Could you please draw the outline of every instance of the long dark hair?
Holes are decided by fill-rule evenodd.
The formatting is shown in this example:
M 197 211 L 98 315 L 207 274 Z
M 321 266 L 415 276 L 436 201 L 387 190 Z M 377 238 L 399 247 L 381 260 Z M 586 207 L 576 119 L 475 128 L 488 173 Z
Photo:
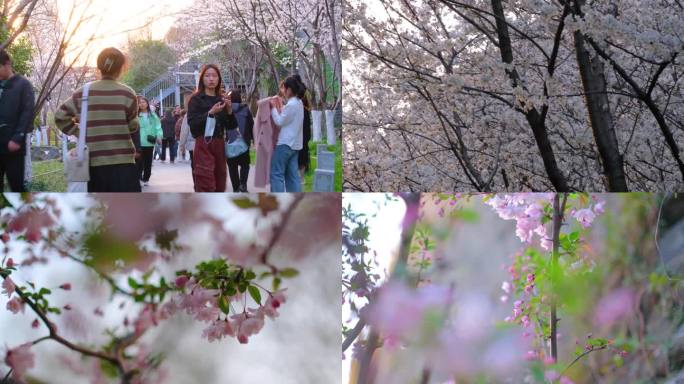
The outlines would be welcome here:
M 299 74 L 295 74 L 291 76 L 296 79 L 299 83 L 299 93 L 297 93 L 297 97 L 301 100 L 305 109 L 305 110 L 310 111 L 311 109 L 311 104 L 308 97 L 307 96 L 307 88 L 305 84 L 304 84 L 300 75 Z
M 302 92 L 303 84 L 301 81 L 301 77 L 297 78 L 299 75 L 292 75 L 281 81 L 281 86 L 286 89 L 290 89 L 295 96 L 299 97 L 300 93 Z
M 138 100 L 143 99 L 141 100 L 145 100 L 147 104 L 147 109 L 143 112 L 147 112 L 151 117 L 155 117 L 157 116 L 155 112 L 151 110 L 151 105 L 148 99 L 145 97 L 141 95 L 139 95 L 138 98 Z M 138 114 L 139 116 L 141 112 L 141 111 L 139 109 Z
M 199 78 L 199 82 L 196 90 L 191 97 L 193 97 L 197 95 L 206 93 L 206 88 L 204 84 L 204 78 L 206 73 L 209 69 L 213 69 L 217 72 L 219 79 L 218 85 L 216 91 L 216 95 L 218 95 L 222 92 L 223 88 L 223 83 L 222 76 L 220 70 L 217 65 L 213 64 L 207 64 L 202 67 Z
M 138 99 L 139 100 L 143 99 L 142 100 L 146 101 L 147 106 L 147 110 L 144 112 L 151 113 L 152 113 L 149 101 L 147 98 L 139 94 Z M 138 115 L 139 114 L 141 113 L 139 109 Z

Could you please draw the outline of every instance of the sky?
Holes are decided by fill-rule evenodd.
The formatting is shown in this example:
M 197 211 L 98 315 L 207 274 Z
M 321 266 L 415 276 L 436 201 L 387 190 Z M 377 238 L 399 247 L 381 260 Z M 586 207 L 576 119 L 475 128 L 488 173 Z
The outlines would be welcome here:
M 83 7 L 86 1 L 72 0 L 58 0 L 60 18 L 64 24 L 68 23 L 70 13 L 76 3 L 76 14 L 86 14 L 95 16 L 80 27 L 74 40 L 74 45 L 81 46 L 94 34 L 99 38 L 92 44 L 92 48 L 87 60 L 88 64 L 94 65 L 98 51 L 110 46 L 123 47 L 128 39 L 129 31 L 138 29 L 150 21 L 149 31 L 153 39 L 162 39 L 174 22 L 178 13 L 192 4 L 194 0 L 159 0 L 151 1 L 129 0 L 92 0 L 92 4 L 88 10 Z

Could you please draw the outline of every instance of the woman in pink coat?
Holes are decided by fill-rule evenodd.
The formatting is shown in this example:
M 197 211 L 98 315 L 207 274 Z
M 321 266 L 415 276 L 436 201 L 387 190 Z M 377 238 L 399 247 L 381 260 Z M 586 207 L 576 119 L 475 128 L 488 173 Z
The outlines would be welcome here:
M 271 97 L 258 101 L 258 107 L 254 124 L 254 137 L 256 149 L 255 186 L 258 188 L 264 188 L 270 183 L 270 173 L 272 157 L 279 134 L 279 129 L 274 123 L 271 117 Z

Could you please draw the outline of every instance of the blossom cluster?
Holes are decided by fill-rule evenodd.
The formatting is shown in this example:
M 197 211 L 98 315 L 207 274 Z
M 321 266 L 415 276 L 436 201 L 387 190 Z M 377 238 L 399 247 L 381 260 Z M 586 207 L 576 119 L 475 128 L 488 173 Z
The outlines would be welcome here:
M 516 220 L 516 235 L 523 243 L 532 244 L 536 234 L 539 239 L 539 245 L 546 250 L 551 250 L 553 244 L 546 225 L 552 220 L 552 210 L 551 205 L 555 195 L 551 193 L 519 193 L 515 194 L 498 194 L 491 197 L 485 197 L 485 202 L 493 208 L 499 217 L 505 220 Z M 569 215 L 573 218 L 584 228 L 589 228 L 597 216 L 605 212 L 605 201 L 596 199 L 597 201 L 587 207 L 574 207 L 569 210 Z
M 257 334 L 263 329 L 266 318 L 274 319 L 279 316 L 278 310 L 286 301 L 285 290 L 266 291 L 268 297 L 263 304 L 257 302 L 258 307 L 248 307 L 246 293 L 237 292 L 230 296 L 224 295 L 220 289 L 207 288 L 201 285 L 194 276 L 180 275 L 176 280 L 176 285 L 180 292 L 168 302 L 163 305 L 160 310 L 160 318 L 165 319 L 179 312 L 183 312 L 193 317 L 196 321 L 208 324 L 201 335 L 210 342 L 219 341 L 226 337 L 234 337 L 242 344 L 248 343 L 250 337 Z M 231 310 L 233 303 L 237 304 L 244 303 L 241 311 Z M 253 299 L 256 294 L 252 294 Z

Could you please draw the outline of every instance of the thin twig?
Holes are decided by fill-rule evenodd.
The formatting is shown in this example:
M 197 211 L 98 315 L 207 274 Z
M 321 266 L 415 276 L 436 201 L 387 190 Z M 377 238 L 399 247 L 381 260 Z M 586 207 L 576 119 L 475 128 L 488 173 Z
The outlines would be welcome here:
M 563 193 L 563 199 L 561 204 L 559 193 L 554 195 L 553 210 L 553 237 L 552 268 L 556 268 L 558 264 L 559 254 L 560 232 L 564 217 L 564 213 L 568 195 Z M 551 303 L 550 337 L 551 345 L 551 356 L 554 362 L 558 361 L 557 340 L 557 325 L 558 321 L 557 314 L 557 301 L 556 297 L 553 297 Z
M 268 246 L 264 249 L 260 256 L 260 259 L 263 264 L 269 266 L 273 272 L 277 272 L 277 268 L 273 266 L 268 263 L 268 257 L 271 251 L 274 247 L 282 235 L 293 213 L 299 205 L 305 196 L 305 195 L 300 193 L 296 195 L 294 200 L 283 214 L 283 218 L 280 224 L 276 229 L 273 236 L 269 242 Z
M 54 324 L 48 319 L 46 314 L 18 287 L 15 287 L 15 292 L 38 316 L 48 329 L 50 333 L 47 337 L 63 345 L 68 348 L 84 355 L 101 359 L 109 362 L 116 366 L 121 372 L 124 372 L 122 363 L 116 358 L 101 352 L 95 351 L 82 347 L 78 346 L 58 335 Z M 3 275 L 2 277 L 6 280 L 10 276 Z
M 580 355 L 575 358 L 560 374 L 561 376 L 578 361 L 585 356 L 593 352 L 605 349 L 607 348 L 607 344 L 597 348 L 593 348 L 589 350 L 584 352 Z
M 351 330 L 343 342 L 342 347 L 342 352 L 345 352 L 348 348 L 353 342 L 357 338 L 364 328 L 366 324 L 364 320 L 360 318 L 357 323 L 355 327 Z

